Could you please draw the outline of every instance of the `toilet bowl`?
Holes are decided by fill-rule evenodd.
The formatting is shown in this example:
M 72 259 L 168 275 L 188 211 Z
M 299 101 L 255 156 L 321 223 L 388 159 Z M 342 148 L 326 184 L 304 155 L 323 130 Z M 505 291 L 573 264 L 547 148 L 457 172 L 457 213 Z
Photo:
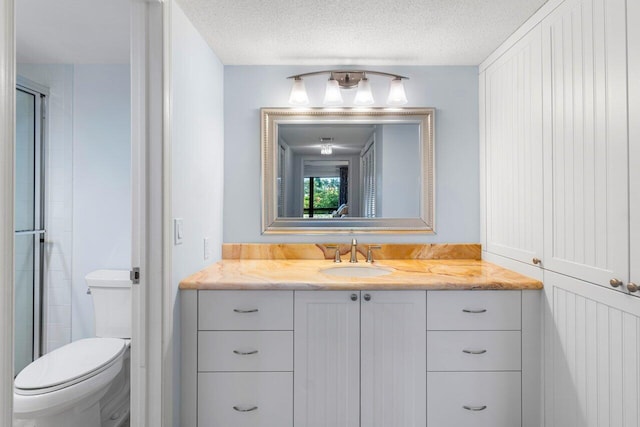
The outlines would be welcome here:
M 129 373 L 130 333 L 130 283 L 127 271 L 100 270 L 89 274 L 86 278 L 92 293 L 96 310 L 96 330 L 98 337 L 78 340 L 57 349 L 34 361 L 19 373 L 14 382 L 14 417 L 16 424 L 33 427 L 120 427 L 129 419 L 129 391 L 130 377 Z

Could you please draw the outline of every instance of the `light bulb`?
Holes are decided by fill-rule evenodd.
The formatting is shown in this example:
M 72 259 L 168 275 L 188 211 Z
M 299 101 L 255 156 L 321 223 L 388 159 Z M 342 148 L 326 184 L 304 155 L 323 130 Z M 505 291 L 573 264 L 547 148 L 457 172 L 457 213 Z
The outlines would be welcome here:
M 405 91 L 404 85 L 402 79 L 397 77 L 391 80 L 390 87 L 387 102 L 388 105 L 403 105 L 408 102 Z
M 369 80 L 365 77 L 363 77 L 358 84 L 357 91 L 356 95 L 354 99 L 354 104 L 359 105 L 370 105 L 374 103 L 374 99 L 372 94 L 371 87 Z
M 321 147 L 321 155 L 331 155 L 332 153 L 332 148 L 331 144 L 322 144 Z
M 325 95 L 323 103 L 326 105 L 339 105 L 343 103 L 343 99 L 341 94 L 339 85 L 337 80 L 336 80 L 331 76 L 326 85 Z
M 293 105 L 306 105 L 309 103 L 309 99 L 306 90 L 304 82 L 301 78 L 295 76 L 289 98 L 289 103 Z

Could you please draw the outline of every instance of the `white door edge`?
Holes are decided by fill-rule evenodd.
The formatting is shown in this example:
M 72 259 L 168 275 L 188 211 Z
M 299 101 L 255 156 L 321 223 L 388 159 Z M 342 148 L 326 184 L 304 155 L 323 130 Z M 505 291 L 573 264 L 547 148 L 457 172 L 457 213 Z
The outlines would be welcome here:
M 0 288 L 0 357 L 0 427 L 8 427 L 12 426 L 13 390 L 13 329 L 14 296 L 13 287 L 14 280 L 13 263 L 14 235 L 14 173 L 15 95 L 16 80 L 15 61 L 14 0 L 5 0 L 0 3 Z

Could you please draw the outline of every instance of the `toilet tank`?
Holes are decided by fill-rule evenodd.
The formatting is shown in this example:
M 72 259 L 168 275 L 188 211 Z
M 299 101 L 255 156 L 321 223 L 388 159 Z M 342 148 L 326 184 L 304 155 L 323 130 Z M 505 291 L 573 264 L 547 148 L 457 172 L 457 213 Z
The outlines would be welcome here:
M 94 304 L 95 334 L 98 337 L 131 338 L 131 283 L 128 270 L 97 270 L 86 275 L 85 279 L 90 289 Z

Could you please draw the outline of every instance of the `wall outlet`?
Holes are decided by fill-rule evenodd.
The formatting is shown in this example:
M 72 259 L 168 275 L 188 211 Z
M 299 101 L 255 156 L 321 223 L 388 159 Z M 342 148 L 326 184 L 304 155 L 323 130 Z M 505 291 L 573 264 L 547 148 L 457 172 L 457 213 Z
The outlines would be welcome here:
M 210 237 L 206 237 L 202 240 L 204 240 L 204 260 L 209 260 L 212 256 L 211 238 Z
M 183 242 L 184 236 L 183 219 L 181 218 L 174 218 L 174 245 L 181 245 Z

